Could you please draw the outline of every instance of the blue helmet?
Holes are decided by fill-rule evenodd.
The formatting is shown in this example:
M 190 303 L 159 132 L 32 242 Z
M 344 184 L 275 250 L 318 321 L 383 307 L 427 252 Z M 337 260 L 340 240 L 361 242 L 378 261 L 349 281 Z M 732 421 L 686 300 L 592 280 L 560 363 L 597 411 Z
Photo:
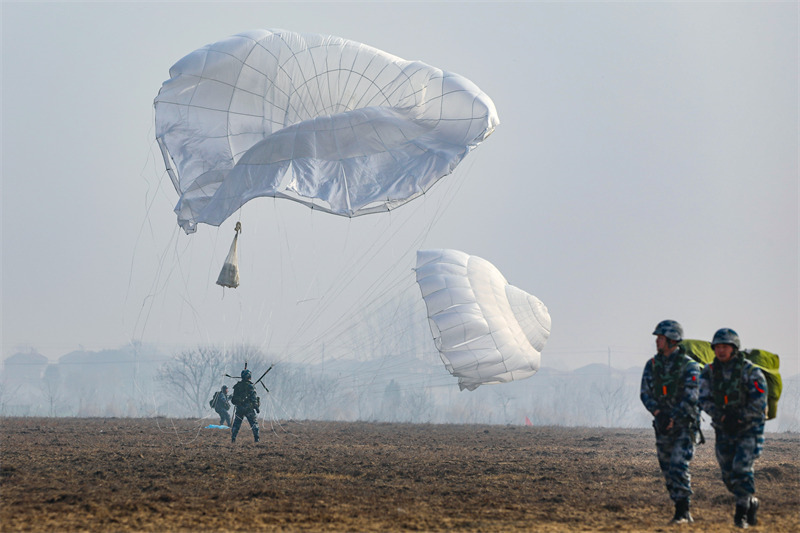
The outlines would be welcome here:
M 667 338 L 677 342 L 683 341 L 683 330 L 681 325 L 676 320 L 663 320 L 656 325 L 653 335 L 663 335 Z
M 728 328 L 723 328 L 716 331 L 716 332 L 711 343 L 712 348 L 717 344 L 728 344 L 734 346 L 737 350 L 740 349 L 740 340 L 737 332 L 732 329 Z
M 241 379 L 244 380 L 248 381 L 251 379 L 252 375 L 250 371 L 251 370 L 244 369 L 241 373 Z

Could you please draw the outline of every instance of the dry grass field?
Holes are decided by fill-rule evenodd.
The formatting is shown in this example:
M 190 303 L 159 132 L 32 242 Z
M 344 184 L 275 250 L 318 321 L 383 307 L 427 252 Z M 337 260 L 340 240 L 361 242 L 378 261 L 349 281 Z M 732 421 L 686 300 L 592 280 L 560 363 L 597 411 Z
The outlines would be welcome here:
M 303 422 L 264 424 L 261 442 L 255 445 L 246 423 L 234 446 L 225 430 L 203 428 L 210 420 L 5 418 L 0 421 L 0 528 L 4 531 L 478 531 L 732 531 L 733 500 L 722 485 L 713 453 L 713 435 L 698 449 L 692 465 L 694 489 L 694 526 L 670 526 L 672 510 L 658 470 L 652 434 L 650 430 L 546 427 Z M 757 490 L 763 501 L 759 525 L 753 531 L 800 532 L 800 440 L 797 434 L 768 434 L 764 453 L 756 464 Z

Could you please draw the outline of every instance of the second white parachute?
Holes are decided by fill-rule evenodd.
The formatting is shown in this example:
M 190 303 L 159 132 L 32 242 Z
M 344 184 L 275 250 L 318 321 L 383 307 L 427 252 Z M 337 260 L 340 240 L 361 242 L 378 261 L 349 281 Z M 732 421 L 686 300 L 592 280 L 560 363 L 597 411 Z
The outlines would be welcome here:
M 416 277 L 427 307 L 429 322 L 436 346 L 448 371 L 459 379 L 459 388 L 473 390 L 484 384 L 503 383 L 530 377 L 539 369 L 541 352 L 550 334 L 551 320 L 547 308 L 539 299 L 508 283 L 502 274 L 489 261 L 455 250 L 422 250 L 417 253 Z

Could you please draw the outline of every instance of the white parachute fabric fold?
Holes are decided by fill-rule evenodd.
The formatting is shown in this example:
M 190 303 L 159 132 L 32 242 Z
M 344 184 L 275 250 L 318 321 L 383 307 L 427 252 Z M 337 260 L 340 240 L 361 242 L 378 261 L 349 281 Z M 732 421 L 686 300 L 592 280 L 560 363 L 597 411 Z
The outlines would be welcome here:
M 188 233 L 194 232 L 198 223 L 218 225 L 250 199 L 263 196 L 284 197 L 330 213 L 351 217 L 393 209 L 424 193 L 440 178 L 452 172 L 459 162 L 494 130 L 499 120 L 492 100 L 467 78 L 415 61 L 408 61 L 366 45 L 332 36 L 295 33 L 283 30 L 252 30 L 206 46 L 177 61 L 155 99 L 156 136 L 169 174 L 180 198 L 175 209 L 179 224 Z
M 473 390 L 484 384 L 503 383 L 530 377 L 539 369 L 541 353 L 550 334 L 551 320 L 547 308 L 539 299 L 508 283 L 501 273 L 489 261 L 455 250 L 442 249 L 438 250 L 421 250 L 417 252 L 416 278 L 428 311 L 428 317 L 435 344 L 448 371 L 459 379 L 459 388 Z

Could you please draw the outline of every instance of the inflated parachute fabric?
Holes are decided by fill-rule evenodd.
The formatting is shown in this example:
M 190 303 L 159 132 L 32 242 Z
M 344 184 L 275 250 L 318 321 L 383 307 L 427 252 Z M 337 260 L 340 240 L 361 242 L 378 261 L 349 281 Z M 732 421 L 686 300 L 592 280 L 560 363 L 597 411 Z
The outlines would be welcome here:
M 777 407 L 782 391 L 782 379 L 779 371 L 780 359 L 777 354 L 759 349 L 747 349 L 742 351 L 744 358 L 750 361 L 764 373 L 768 388 L 768 406 L 767 419 L 774 419 L 777 415 Z M 715 354 L 710 342 L 708 341 L 686 339 L 680 343 L 688 355 L 703 366 L 713 362 Z
M 539 299 L 510 284 L 494 266 L 484 259 L 455 250 L 422 250 L 417 252 L 416 278 L 427 308 L 429 321 L 435 344 L 448 371 L 459 379 L 459 388 L 473 390 L 484 384 L 503 383 L 530 377 L 539 369 L 541 352 L 550 334 L 551 320 L 547 308 Z
M 263 29 L 249 31 L 203 47 L 182 58 L 170 70 L 170 79 L 164 82 L 154 102 L 157 139 L 171 180 L 180 197 L 175 209 L 180 227 L 192 234 L 199 223 L 218 225 L 250 199 L 265 196 L 288 198 L 322 211 L 350 217 L 393 209 L 424 193 L 438 180 L 453 171 L 460 161 L 495 129 L 499 121 L 493 102 L 471 80 L 417 61 L 408 61 L 364 44 L 332 36 Z

